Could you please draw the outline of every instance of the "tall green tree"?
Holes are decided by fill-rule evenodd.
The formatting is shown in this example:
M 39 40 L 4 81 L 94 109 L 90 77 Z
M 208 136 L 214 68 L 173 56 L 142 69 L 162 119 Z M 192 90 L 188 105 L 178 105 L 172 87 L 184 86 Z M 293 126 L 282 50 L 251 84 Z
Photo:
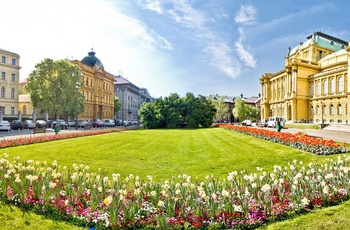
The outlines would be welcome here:
M 204 127 L 209 127 L 212 123 L 213 118 L 216 112 L 216 110 L 214 106 L 210 100 L 203 96 L 196 97 L 191 93 L 187 93 L 185 98 L 181 98 L 178 94 L 174 93 L 167 97 L 163 98 L 161 97 L 157 99 L 152 103 L 146 103 L 142 104 L 138 114 L 145 128 L 175 128 L 182 127 L 186 126 L 191 128 Z
M 211 97 L 216 110 L 216 114 L 215 116 L 218 121 L 222 122 L 222 121 L 227 119 L 229 114 L 229 106 L 226 102 L 225 104 L 225 98 L 224 96 L 220 96 L 216 95 Z
M 35 65 L 35 69 L 30 74 L 24 90 L 30 94 L 31 102 L 34 108 L 40 108 L 42 113 L 48 113 L 56 118 L 60 115 L 62 115 L 74 117 L 84 111 L 84 97 L 78 90 L 79 87 L 83 85 L 82 71 L 79 67 L 65 60 L 59 60 L 55 61 L 51 59 L 47 58 Z
M 118 97 L 114 96 L 114 115 L 120 110 L 122 105 L 121 106 L 121 102 Z
M 242 121 L 246 119 L 255 120 L 259 119 L 260 115 L 260 112 L 258 108 L 251 106 L 247 105 L 244 100 L 243 100 L 240 98 L 236 98 L 235 101 L 235 106 L 233 110 L 233 113 L 235 117 L 237 117 Z

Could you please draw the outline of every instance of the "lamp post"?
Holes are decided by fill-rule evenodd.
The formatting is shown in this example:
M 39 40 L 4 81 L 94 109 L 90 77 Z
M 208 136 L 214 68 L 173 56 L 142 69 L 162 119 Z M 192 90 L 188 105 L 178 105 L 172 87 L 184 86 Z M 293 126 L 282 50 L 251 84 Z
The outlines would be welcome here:
M 323 115 L 324 105 L 323 107 L 323 103 L 321 100 L 321 130 L 324 126 Z
M 76 104 L 75 111 L 76 109 L 75 114 L 75 128 L 77 131 L 78 127 L 78 113 L 79 109 L 78 98 L 78 89 L 80 85 L 78 81 L 78 75 L 79 74 L 75 73 L 76 77 L 75 81 L 76 79 Z M 74 77 L 74 72 L 73 75 Z
M 124 126 L 124 90 L 126 90 L 122 87 L 121 86 L 122 96 L 122 109 L 121 107 L 122 111 L 122 126 Z

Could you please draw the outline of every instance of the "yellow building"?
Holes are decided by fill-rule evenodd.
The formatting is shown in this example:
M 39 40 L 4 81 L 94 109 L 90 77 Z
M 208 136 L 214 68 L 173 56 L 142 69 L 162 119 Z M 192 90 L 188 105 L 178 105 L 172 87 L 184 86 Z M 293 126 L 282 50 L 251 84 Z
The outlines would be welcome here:
M 82 70 L 82 72 L 84 83 L 79 90 L 84 96 L 84 112 L 78 115 L 78 119 L 91 121 L 97 118 L 102 120 L 105 119 L 114 119 L 114 77 L 111 73 L 106 72 L 100 60 L 95 56 L 95 52 L 91 51 L 81 61 L 77 60 L 70 61 L 79 66 Z M 39 114 L 40 108 L 36 109 L 34 114 L 29 94 L 22 94 L 20 100 L 19 109 L 24 111 L 23 114 L 29 116 L 33 115 L 37 117 L 42 117 L 46 120 L 53 117 L 46 114 Z M 24 81 L 20 84 L 22 92 L 26 84 L 26 81 Z M 67 120 L 75 118 L 60 117 Z
M 100 60 L 95 56 L 95 52 L 92 51 L 88 53 L 88 56 L 84 57 L 81 61 L 75 60 L 71 62 L 75 64 L 82 68 L 82 73 L 84 81 L 84 84 L 80 90 L 83 94 L 85 98 L 85 111 L 79 115 L 79 119 L 91 121 L 96 118 L 101 119 L 114 119 L 114 77 L 111 73 L 106 72 Z
M 309 122 L 322 124 L 337 123 L 342 123 L 347 124 L 350 120 L 350 116 L 349 112 L 350 108 L 350 82 L 348 81 L 349 57 L 349 49 L 348 42 L 342 40 L 320 32 L 316 32 L 309 36 L 306 41 L 301 43 L 292 49 L 289 49 L 285 58 L 285 64 L 284 69 L 274 74 L 268 73 L 263 74 L 260 79 L 260 83 L 262 88 L 261 105 L 261 118 L 266 119 L 272 116 L 280 116 L 291 122 Z
M 17 116 L 20 111 L 18 108 L 19 84 L 20 56 L 17 54 L 6 50 L 0 49 L 0 75 L 1 73 L 0 80 L 0 112 L 1 116 L 12 117 Z

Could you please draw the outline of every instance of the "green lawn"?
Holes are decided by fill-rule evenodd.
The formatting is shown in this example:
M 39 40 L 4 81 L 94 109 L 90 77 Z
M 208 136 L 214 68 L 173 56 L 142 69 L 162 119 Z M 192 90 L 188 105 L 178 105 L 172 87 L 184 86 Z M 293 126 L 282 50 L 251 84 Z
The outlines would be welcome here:
M 256 167 L 260 167 L 269 172 L 273 169 L 274 164 L 283 166 L 296 159 L 305 163 L 325 161 L 326 157 L 317 156 L 291 148 L 255 138 L 235 132 L 220 128 L 209 128 L 207 129 L 184 129 L 162 130 L 140 130 L 128 131 L 43 143 L 2 149 L 2 153 L 6 153 L 11 157 L 20 156 L 22 160 L 46 161 L 50 162 L 57 160 L 59 165 L 70 166 L 75 163 L 89 166 L 91 171 L 96 171 L 100 169 L 106 170 L 109 175 L 113 173 L 120 173 L 122 177 L 132 174 L 137 175 L 144 179 L 150 174 L 155 180 L 165 180 L 175 176 L 185 174 L 202 179 L 209 174 L 222 179 L 231 171 L 244 169 L 252 172 L 256 171 Z M 318 216 L 327 216 L 333 220 L 339 220 L 338 215 L 331 216 L 327 214 L 343 207 L 347 207 L 349 203 L 336 207 L 318 211 L 313 216 L 313 213 L 284 222 L 275 224 L 278 229 L 313 229 L 299 227 L 315 220 L 318 225 L 327 219 L 318 220 Z M 11 227 L 14 220 L 18 229 L 35 229 L 28 226 L 27 214 L 20 218 L 9 218 L 7 206 L 0 205 L 0 221 Z M 39 219 L 31 224 L 43 221 L 44 229 L 65 229 L 55 226 L 59 224 L 52 221 L 46 222 L 39 217 L 34 217 Z M 350 212 L 340 212 L 340 218 L 343 222 L 350 217 Z M 13 209 L 15 216 L 20 216 L 20 211 Z M 331 229 L 337 229 L 337 225 L 333 224 Z

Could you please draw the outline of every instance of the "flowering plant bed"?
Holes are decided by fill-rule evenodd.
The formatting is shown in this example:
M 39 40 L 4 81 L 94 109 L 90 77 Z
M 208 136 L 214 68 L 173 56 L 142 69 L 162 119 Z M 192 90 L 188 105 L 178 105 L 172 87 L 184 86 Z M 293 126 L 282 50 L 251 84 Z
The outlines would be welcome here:
M 19 157 L 15 157 L 11 162 L 5 154 L 0 160 L 0 199 L 7 204 L 15 205 L 24 210 L 30 210 L 57 220 L 61 219 L 83 227 L 95 227 L 99 229 L 154 229 L 158 228 L 163 229 L 171 228 L 176 229 L 252 229 L 266 223 L 285 219 L 292 215 L 303 213 L 316 208 L 330 206 L 349 199 L 350 181 L 349 157 L 338 157 L 336 161 L 328 159 L 327 163 L 321 164 L 310 163 L 306 165 L 296 160 L 284 166 L 274 166 L 274 171 L 268 172 L 259 167 L 253 174 L 244 170 L 239 172 L 233 171 L 222 181 L 208 175 L 204 181 L 194 180 L 188 175 L 181 175 L 159 182 L 154 182 L 151 176 L 143 179 L 131 174 L 124 179 L 118 174 L 107 175 L 90 172 L 88 166 L 74 164 L 70 167 L 61 166 L 54 162 L 50 164 L 45 162 L 21 161 Z
M 0 148 L 14 147 L 16 146 L 32 144 L 37 143 L 47 142 L 56 140 L 60 140 L 74 138 L 88 136 L 103 134 L 114 132 L 118 132 L 123 130 L 125 129 L 103 129 L 101 130 L 92 130 L 81 132 L 77 132 L 61 133 L 63 134 L 58 133 L 57 135 L 44 135 L 36 136 L 36 135 L 24 137 L 4 139 L 0 141 Z
M 326 140 L 321 138 L 317 138 L 309 136 L 301 132 L 293 134 L 286 132 L 281 132 L 273 131 L 265 129 L 251 127 L 230 125 L 231 124 L 216 124 L 215 126 L 235 131 L 252 136 L 262 139 L 271 141 L 277 143 L 306 151 L 318 155 L 329 155 L 349 152 L 350 150 L 346 147 L 348 143 L 344 142 L 343 145 L 342 147 L 333 140 Z

